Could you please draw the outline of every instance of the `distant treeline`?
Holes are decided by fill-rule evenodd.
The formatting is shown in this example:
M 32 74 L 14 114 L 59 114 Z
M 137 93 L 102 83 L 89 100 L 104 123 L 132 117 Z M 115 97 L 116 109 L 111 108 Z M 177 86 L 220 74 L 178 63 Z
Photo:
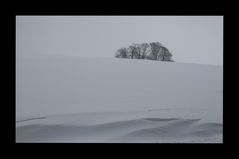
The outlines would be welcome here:
M 172 58 L 172 53 L 164 46 L 161 43 L 157 42 L 150 42 L 152 43 L 133 44 L 128 47 L 129 48 L 123 47 L 121 48 L 116 51 L 115 56 L 116 58 L 120 58 L 137 59 L 144 59 L 161 61 L 165 61 L 174 62 L 174 61 Z

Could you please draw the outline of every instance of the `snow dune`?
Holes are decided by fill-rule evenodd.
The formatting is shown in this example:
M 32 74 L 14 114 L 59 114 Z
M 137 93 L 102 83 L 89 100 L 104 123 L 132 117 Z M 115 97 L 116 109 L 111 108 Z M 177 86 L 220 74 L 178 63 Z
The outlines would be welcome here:
M 106 142 L 127 143 L 146 143 L 150 142 L 154 143 L 197 142 L 222 142 L 222 124 L 210 122 L 203 123 L 200 119 L 167 118 L 154 117 L 158 113 L 154 112 L 154 114 L 148 112 L 114 113 L 107 112 L 109 113 L 100 113 L 78 114 L 59 115 L 39 118 L 26 121 L 18 122 L 16 132 L 17 142 L 82 142 L 86 143 L 93 142 L 101 142 L 108 143 Z
M 223 71 L 221 66 L 214 66 L 193 64 L 160 62 L 156 61 L 101 58 L 85 58 L 60 57 L 53 58 L 17 59 L 17 71 L 16 138 L 16 142 L 87 142 L 146 143 L 178 143 L 197 142 L 201 143 L 208 142 L 222 143 L 222 129 L 223 125 L 222 118 L 222 100 L 223 95 L 222 84 L 222 75 Z

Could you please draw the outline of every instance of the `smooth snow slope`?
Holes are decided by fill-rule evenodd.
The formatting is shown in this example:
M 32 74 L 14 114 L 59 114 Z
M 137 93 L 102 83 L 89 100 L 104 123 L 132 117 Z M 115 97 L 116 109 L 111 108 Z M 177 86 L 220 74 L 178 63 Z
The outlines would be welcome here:
M 222 79 L 222 75 L 223 71 L 221 66 L 215 66 L 192 64 L 161 62 L 157 61 L 124 59 L 56 57 L 55 58 L 17 59 L 16 117 L 16 141 L 19 142 L 222 142 L 222 102 L 223 98 Z

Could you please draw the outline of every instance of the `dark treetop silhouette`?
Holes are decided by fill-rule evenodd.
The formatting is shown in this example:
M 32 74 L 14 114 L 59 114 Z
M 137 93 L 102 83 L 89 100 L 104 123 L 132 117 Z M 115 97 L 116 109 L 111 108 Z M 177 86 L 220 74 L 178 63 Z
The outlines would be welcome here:
M 157 42 L 150 42 L 152 43 L 133 44 L 131 45 L 127 48 L 123 47 L 117 50 L 114 57 L 119 58 L 138 59 L 144 59 L 161 61 L 165 61 L 174 62 L 174 61 L 172 58 L 172 53 L 164 46 L 161 43 Z

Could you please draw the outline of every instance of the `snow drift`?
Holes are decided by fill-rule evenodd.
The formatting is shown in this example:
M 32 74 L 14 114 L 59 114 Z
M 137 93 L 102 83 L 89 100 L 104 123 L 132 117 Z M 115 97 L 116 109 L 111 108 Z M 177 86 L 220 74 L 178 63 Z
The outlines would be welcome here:
M 17 58 L 16 86 L 16 142 L 151 142 L 155 143 L 170 142 L 222 142 L 222 105 L 223 95 L 222 82 L 223 66 L 216 66 L 193 64 L 160 62 L 158 61 L 97 58 L 59 57 L 57 58 L 41 58 L 25 59 Z

